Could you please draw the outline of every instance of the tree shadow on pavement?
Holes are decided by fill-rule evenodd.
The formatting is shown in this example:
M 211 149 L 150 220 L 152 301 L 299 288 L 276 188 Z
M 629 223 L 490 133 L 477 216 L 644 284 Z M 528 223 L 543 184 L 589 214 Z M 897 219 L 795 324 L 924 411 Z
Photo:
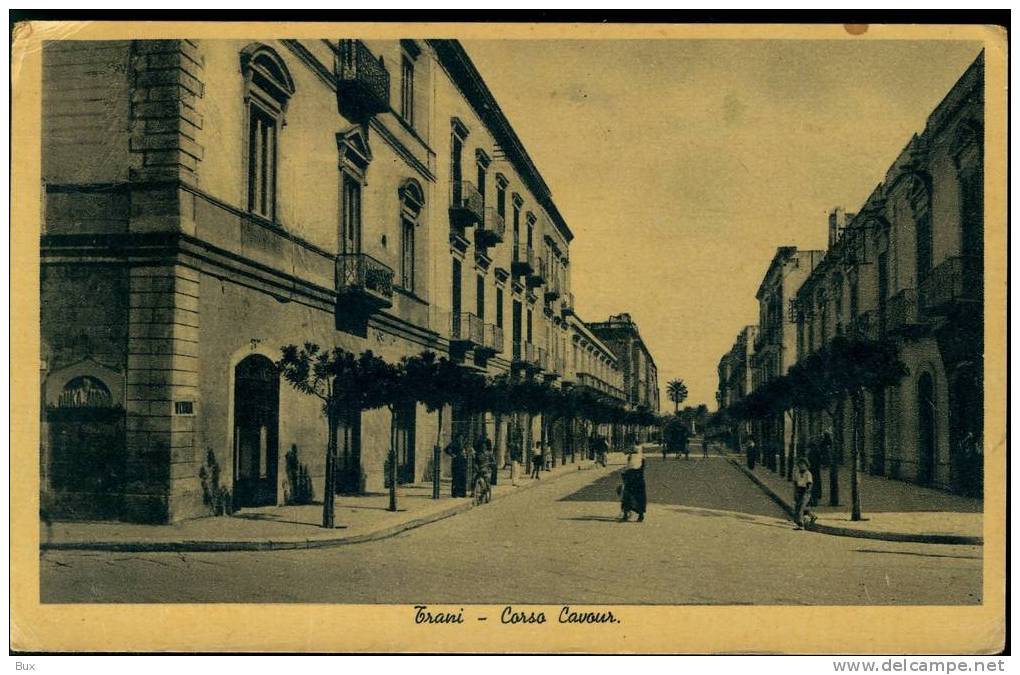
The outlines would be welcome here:
M 649 504 L 688 507 L 762 516 L 785 520 L 788 516 L 758 487 L 725 461 L 659 461 L 647 461 L 645 466 L 647 499 Z M 559 500 L 570 502 L 618 502 L 617 486 L 622 482 L 618 471 L 601 478 Z

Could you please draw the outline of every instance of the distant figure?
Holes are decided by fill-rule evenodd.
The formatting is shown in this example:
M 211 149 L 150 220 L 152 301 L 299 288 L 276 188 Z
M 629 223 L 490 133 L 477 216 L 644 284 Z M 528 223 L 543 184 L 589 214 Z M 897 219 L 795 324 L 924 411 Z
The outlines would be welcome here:
M 638 522 L 643 522 L 647 504 L 643 454 L 640 446 L 635 446 L 634 450 L 629 453 L 627 460 L 627 465 L 622 474 L 623 483 L 620 490 L 621 498 L 621 521 L 628 521 L 632 511 L 638 514 Z
M 523 448 L 519 436 L 515 433 L 511 438 L 509 445 L 509 450 L 511 474 L 511 483 L 514 487 L 518 486 L 521 472 L 521 464 L 523 460 Z
M 808 509 L 812 487 L 814 482 L 812 474 L 808 467 L 808 463 L 805 459 L 801 458 L 797 460 L 796 469 L 793 476 L 794 480 L 795 498 L 795 517 L 796 529 L 803 529 L 805 515 L 809 516 L 812 522 L 816 519 L 815 515 Z
M 747 465 L 750 470 L 754 470 L 757 458 L 757 449 L 753 438 L 749 438 L 746 445 L 746 449 Z
M 597 461 L 604 467 L 607 465 L 607 455 L 609 447 L 607 440 L 605 438 L 595 435 L 595 449 Z
M 702 446 L 703 458 L 709 458 L 709 441 L 707 437 L 708 436 L 704 436 L 702 440 Z
M 451 457 L 451 496 L 455 498 L 467 496 L 467 477 L 468 461 L 463 446 L 461 436 L 455 435 L 448 446 L 445 448 L 444 452 Z
M 542 449 L 540 441 L 535 441 L 534 448 L 532 454 L 532 470 L 531 477 L 534 479 L 540 479 L 540 473 L 543 467 L 544 461 Z
M 812 439 L 808 445 L 807 461 L 813 478 L 817 475 L 818 479 L 813 482 L 811 487 L 809 505 L 812 506 L 817 506 L 821 498 L 822 489 L 821 478 L 822 459 L 818 439 Z
M 493 451 L 493 446 L 484 429 L 477 438 L 474 444 L 474 450 L 476 458 L 481 454 L 486 455 L 492 460 L 486 474 L 486 480 L 488 480 L 490 485 L 495 485 L 497 481 L 497 468 L 494 460 Z
M 489 485 L 495 464 L 491 450 L 491 444 L 483 433 L 475 443 L 474 464 L 474 479 L 472 482 L 472 494 L 475 494 L 475 487 L 478 483 L 478 479 L 481 478 Z

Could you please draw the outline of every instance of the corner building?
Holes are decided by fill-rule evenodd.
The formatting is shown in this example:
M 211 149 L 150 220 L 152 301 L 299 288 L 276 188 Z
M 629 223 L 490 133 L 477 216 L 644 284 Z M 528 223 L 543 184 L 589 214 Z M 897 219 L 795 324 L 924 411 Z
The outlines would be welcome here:
M 41 460 L 43 496 L 56 516 L 170 522 L 211 513 L 217 491 L 225 491 L 235 507 L 289 503 L 306 481 L 315 500 L 322 497 L 326 427 L 319 402 L 282 383 L 274 365 L 284 344 L 309 342 L 359 353 L 369 349 L 388 361 L 430 350 L 485 373 L 513 372 L 556 380 L 566 371 L 571 233 L 534 164 L 462 47 L 453 40 L 346 40 L 54 42 L 44 46 L 42 159 L 44 206 L 41 242 L 43 405 Z M 384 490 L 391 418 L 384 408 L 351 417 L 340 428 L 338 489 L 352 493 Z M 438 417 L 417 406 L 397 413 L 398 475 L 403 483 L 427 481 Z M 484 424 L 502 454 L 506 436 L 491 418 L 467 418 L 455 410 L 444 416 L 443 443 L 455 430 L 477 433 Z

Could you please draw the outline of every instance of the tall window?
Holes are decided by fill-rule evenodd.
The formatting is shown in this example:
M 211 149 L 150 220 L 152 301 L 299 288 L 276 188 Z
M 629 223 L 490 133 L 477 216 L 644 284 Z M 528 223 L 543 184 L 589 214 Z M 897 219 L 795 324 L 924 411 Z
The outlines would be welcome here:
M 522 306 L 521 301 L 514 299 L 512 309 L 512 334 L 513 354 L 514 358 L 519 359 L 521 354 L 522 320 Z
M 506 213 L 506 184 L 497 174 L 497 212 L 501 218 L 505 219 Z
M 883 252 L 878 256 L 877 265 L 877 272 L 878 276 L 877 285 L 878 298 L 877 307 L 879 330 L 884 333 L 885 327 L 887 298 L 888 294 L 888 256 L 887 252 Z
M 401 239 L 401 284 L 403 288 L 413 293 L 415 290 L 415 222 L 405 217 L 406 218 L 402 218 L 401 225 L 402 234 Z
M 253 104 L 249 109 L 248 200 L 248 210 L 270 220 L 275 220 L 276 192 L 276 161 L 277 157 L 276 138 L 277 129 L 275 117 Z
M 459 326 L 461 307 L 461 292 L 462 276 L 461 272 L 462 266 L 460 260 L 454 258 L 452 262 L 452 290 L 451 307 L 453 314 L 454 325 Z
M 528 344 L 533 342 L 533 310 L 529 307 L 527 311 L 526 336 Z
M 520 221 L 521 205 L 516 199 L 514 200 L 512 217 L 514 256 L 515 261 L 517 258 L 517 252 L 520 242 Z
M 245 79 L 244 103 L 246 107 L 246 119 L 248 126 L 246 147 L 247 183 L 247 206 L 249 211 L 275 222 L 277 214 L 277 183 L 278 139 L 287 105 L 295 90 L 293 81 L 284 62 L 274 50 L 264 45 L 252 42 L 240 54 L 242 72 Z
M 477 188 L 482 200 L 483 206 L 486 201 L 487 183 L 487 170 L 491 162 L 487 154 L 482 149 L 476 149 L 477 180 Z
M 416 256 L 415 233 L 424 202 L 424 194 L 419 184 L 415 181 L 408 179 L 401 187 L 399 191 L 401 206 L 401 237 L 400 278 L 402 287 L 411 292 L 415 292 Z
M 349 175 L 345 174 L 341 177 L 343 186 L 342 196 L 341 249 L 343 253 L 356 254 L 361 252 L 361 183 Z
M 496 326 L 503 329 L 503 289 L 497 287 L 496 292 Z
M 409 125 L 414 126 L 414 64 L 409 56 L 404 55 L 402 59 L 401 80 L 401 116 Z

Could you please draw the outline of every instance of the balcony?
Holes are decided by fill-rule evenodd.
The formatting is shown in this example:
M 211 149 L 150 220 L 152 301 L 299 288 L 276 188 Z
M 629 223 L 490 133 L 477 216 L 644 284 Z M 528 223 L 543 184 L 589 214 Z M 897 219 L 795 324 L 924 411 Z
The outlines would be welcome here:
M 522 364 L 527 368 L 534 370 L 540 369 L 540 351 L 536 344 L 529 342 L 523 343 L 523 359 L 521 359 Z
M 485 323 L 484 327 L 482 344 L 475 350 L 487 357 L 503 352 L 504 338 L 503 329 L 496 325 Z
M 909 330 L 917 326 L 921 323 L 918 310 L 917 294 L 915 289 L 903 289 L 889 299 L 886 308 L 886 332 L 899 332 Z
M 483 345 L 484 337 L 484 324 L 475 314 L 468 312 L 461 312 L 451 314 L 450 341 L 466 347 L 475 347 Z
M 545 289 L 545 301 L 553 301 L 561 297 L 561 289 L 559 277 L 554 275 L 550 277 Z
M 534 268 L 535 260 L 534 252 L 532 248 L 523 244 L 518 244 L 513 251 L 513 259 L 511 269 L 513 274 L 520 276 L 526 276 L 531 274 Z
M 532 271 L 526 275 L 526 281 L 528 288 L 534 288 L 544 284 L 547 276 L 547 270 L 545 262 L 540 256 L 533 256 Z
M 563 297 L 560 308 L 562 317 L 565 318 L 576 313 L 575 308 L 575 299 L 573 293 L 566 293 Z
M 452 226 L 462 229 L 482 223 L 485 215 L 484 200 L 482 195 L 473 184 L 467 181 L 452 181 L 450 185 L 450 206 L 449 211 Z
M 480 226 L 475 232 L 476 245 L 480 247 L 488 247 L 500 243 L 504 240 L 506 226 L 504 218 L 499 214 L 497 209 L 489 207 L 484 209 L 484 218 Z
M 353 306 L 363 310 L 370 311 L 393 307 L 393 270 L 383 263 L 368 255 L 360 254 L 339 254 L 336 260 L 336 278 L 338 297 L 338 304 L 342 304 L 346 307 Z
M 918 296 L 921 307 L 926 314 L 934 316 L 942 316 L 950 314 L 955 309 L 965 305 L 980 306 L 983 300 L 983 282 L 981 264 L 981 259 L 970 257 L 953 257 L 947 259 L 930 271 L 919 287 Z
M 550 371 L 549 362 L 549 354 L 547 350 L 541 347 L 536 347 L 536 353 L 535 364 L 538 369 L 544 371 Z
M 340 113 L 349 118 L 360 121 L 366 120 L 374 115 L 390 111 L 390 77 L 381 57 L 377 59 L 361 40 L 343 39 L 339 41 L 339 54 L 337 58 L 337 102 Z
M 860 340 L 875 340 L 879 339 L 879 329 L 877 313 L 873 311 L 868 311 L 859 314 L 849 322 L 847 332 L 847 337 Z

